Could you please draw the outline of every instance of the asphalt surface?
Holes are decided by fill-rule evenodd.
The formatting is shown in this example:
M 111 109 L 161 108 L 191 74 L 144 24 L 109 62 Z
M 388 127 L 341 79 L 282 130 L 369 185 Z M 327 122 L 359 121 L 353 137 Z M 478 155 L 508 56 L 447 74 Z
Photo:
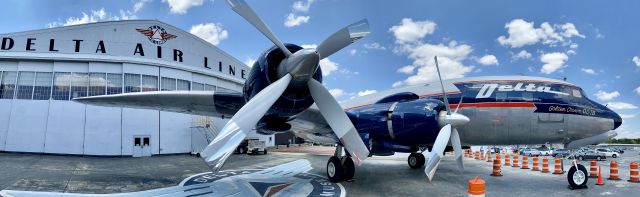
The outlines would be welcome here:
M 626 181 L 629 177 L 628 164 L 632 161 L 640 161 L 639 151 L 628 151 L 619 158 L 621 181 L 612 181 L 604 179 L 605 186 L 595 186 L 596 179 L 589 179 L 588 189 L 569 191 L 566 174 L 560 175 L 546 174 L 503 165 L 502 177 L 490 177 L 492 164 L 488 162 L 465 158 L 465 169 L 462 175 L 457 168 L 452 156 L 446 156 L 440 165 L 432 182 L 428 181 L 422 169 L 409 169 L 406 159 L 407 153 L 388 157 L 373 157 L 366 160 L 360 167 L 356 167 L 356 174 L 354 180 L 342 183 L 347 192 L 347 196 L 466 196 L 467 181 L 477 176 L 485 180 L 487 196 L 635 196 L 640 189 L 640 183 L 630 183 Z M 200 158 L 187 155 L 156 156 L 143 158 L 120 157 L 112 158 L 41 155 L 33 154 L 0 153 L 0 189 L 36 191 L 83 193 L 114 193 L 139 191 L 174 186 L 184 179 L 194 174 L 208 171 L 207 167 Z M 310 161 L 313 168 L 309 173 L 325 175 L 325 166 L 329 155 L 298 153 L 275 153 L 271 152 L 267 155 L 232 155 L 222 170 L 233 169 L 263 169 L 299 159 L 306 159 Z M 608 177 L 609 160 L 602 162 L 603 177 Z M 549 169 L 553 172 L 553 161 Z M 587 169 L 589 163 L 585 162 Z

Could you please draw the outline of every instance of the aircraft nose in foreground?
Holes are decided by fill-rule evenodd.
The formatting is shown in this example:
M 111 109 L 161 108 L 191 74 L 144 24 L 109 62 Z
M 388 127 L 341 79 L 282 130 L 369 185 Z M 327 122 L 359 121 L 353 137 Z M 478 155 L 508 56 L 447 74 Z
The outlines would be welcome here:
M 614 128 L 613 128 L 614 130 L 618 128 L 622 123 L 622 119 L 620 115 L 617 113 L 613 112 L 614 116 L 613 120 L 614 122 Z

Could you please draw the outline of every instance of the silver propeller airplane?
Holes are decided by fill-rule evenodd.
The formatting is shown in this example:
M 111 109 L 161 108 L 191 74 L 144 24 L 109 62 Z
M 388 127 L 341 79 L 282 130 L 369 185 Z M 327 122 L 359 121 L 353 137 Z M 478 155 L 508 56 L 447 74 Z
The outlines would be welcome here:
M 603 141 L 616 135 L 615 129 L 622 124 L 620 116 L 608 108 L 587 98 L 581 88 L 573 84 L 558 80 L 538 77 L 512 76 L 477 77 L 445 80 L 414 86 L 398 88 L 349 100 L 339 104 L 323 85 L 319 61 L 333 54 L 369 33 L 368 21 L 362 20 L 341 29 L 327 38 L 316 49 L 304 49 L 298 45 L 282 43 L 243 0 L 226 0 L 232 9 L 250 23 L 276 45 L 262 54 L 253 66 L 245 83 L 243 93 L 230 93 L 206 91 L 167 91 L 130 93 L 79 98 L 74 101 L 94 105 L 150 109 L 219 117 L 232 117 L 219 134 L 200 154 L 214 173 L 219 171 L 235 149 L 253 129 L 262 134 L 271 134 L 281 132 L 292 132 L 297 136 L 313 142 L 337 144 L 336 151 L 327 164 L 327 177 L 334 182 L 351 179 L 354 175 L 355 164 L 359 165 L 368 157 L 375 155 L 391 155 L 397 152 L 411 153 L 408 159 L 410 167 L 419 168 L 425 165 L 423 151 L 430 150 L 429 160 L 426 164 L 425 172 L 431 181 L 446 148 L 453 148 L 458 167 L 462 170 L 462 145 L 495 145 L 561 143 L 567 148 L 574 148 Z M 586 169 L 577 163 L 569 172 L 569 182 L 573 185 L 586 185 Z M 434 61 L 440 75 L 436 57 Z

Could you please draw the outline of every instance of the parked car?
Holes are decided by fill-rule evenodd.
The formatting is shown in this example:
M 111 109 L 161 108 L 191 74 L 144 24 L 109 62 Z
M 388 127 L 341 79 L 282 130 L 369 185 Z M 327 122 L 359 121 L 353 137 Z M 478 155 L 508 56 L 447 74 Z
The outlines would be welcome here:
M 502 148 L 494 147 L 492 148 L 490 148 L 491 153 L 500 153 L 501 149 Z
M 612 151 L 609 149 L 601 148 L 597 148 L 596 151 L 602 153 L 603 153 L 608 157 L 617 158 L 619 153 L 617 152 Z
M 540 155 L 540 151 L 534 148 L 525 148 L 522 152 L 521 154 L 523 155 L 532 156 L 538 156 Z
M 605 160 L 606 158 L 606 157 L 605 153 L 600 152 L 593 150 L 589 150 L 576 154 L 576 157 L 580 160 Z
M 553 151 L 553 150 L 546 147 L 542 147 L 537 150 L 541 153 L 539 154 L 542 155 L 547 156 L 552 155 Z
M 622 154 L 624 153 L 624 149 L 622 148 L 615 147 L 611 148 L 611 150 L 619 153 Z
M 559 149 L 555 150 L 552 154 L 553 157 L 566 157 L 570 155 L 570 151 L 566 149 Z

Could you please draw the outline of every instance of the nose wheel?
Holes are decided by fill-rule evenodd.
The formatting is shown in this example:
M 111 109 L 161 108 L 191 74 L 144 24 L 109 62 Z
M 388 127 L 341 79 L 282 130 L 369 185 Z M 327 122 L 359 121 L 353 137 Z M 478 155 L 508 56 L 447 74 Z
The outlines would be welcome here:
M 425 163 L 425 158 L 423 154 L 421 153 L 411 153 L 408 158 L 408 165 L 413 169 L 421 168 Z
M 352 158 L 347 156 L 338 156 L 342 154 L 342 146 L 337 146 L 335 155 L 329 158 L 326 168 L 327 174 L 328 179 L 332 182 L 338 182 L 345 181 L 353 179 L 355 172 L 355 165 Z

